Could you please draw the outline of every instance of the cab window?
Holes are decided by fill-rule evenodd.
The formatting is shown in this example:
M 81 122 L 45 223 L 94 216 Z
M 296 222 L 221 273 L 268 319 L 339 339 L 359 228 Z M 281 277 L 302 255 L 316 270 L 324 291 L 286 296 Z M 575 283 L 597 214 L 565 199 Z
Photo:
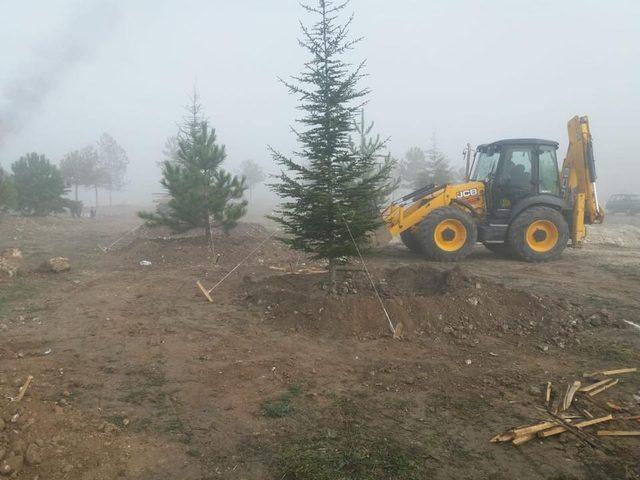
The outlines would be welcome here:
M 531 183 L 532 175 L 532 153 L 530 148 L 523 148 L 521 149 L 510 149 L 506 151 L 505 161 L 500 178 L 502 184 L 507 185 L 514 189 L 530 190 L 532 185 Z
M 546 147 L 542 146 L 539 151 L 539 193 L 544 194 L 559 195 L 560 191 L 559 173 L 558 170 L 555 149 L 551 147 Z

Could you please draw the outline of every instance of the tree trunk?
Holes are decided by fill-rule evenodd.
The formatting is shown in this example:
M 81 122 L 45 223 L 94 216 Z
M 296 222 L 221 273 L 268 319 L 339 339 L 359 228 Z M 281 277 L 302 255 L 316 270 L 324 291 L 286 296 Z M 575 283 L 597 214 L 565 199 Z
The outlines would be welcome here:
M 108 197 L 109 207 L 112 207 L 112 192 L 111 188 L 109 188 L 108 193 Z
M 96 185 L 94 185 L 95 195 L 95 210 L 97 213 L 98 203 L 98 186 Z
M 75 187 L 75 200 L 77 203 L 78 199 L 78 185 L 76 182 Z

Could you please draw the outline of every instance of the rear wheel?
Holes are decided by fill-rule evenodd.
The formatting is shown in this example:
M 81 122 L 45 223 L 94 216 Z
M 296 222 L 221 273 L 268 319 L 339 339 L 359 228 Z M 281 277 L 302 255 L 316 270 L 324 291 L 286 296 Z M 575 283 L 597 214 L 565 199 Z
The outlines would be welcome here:
M 567 223 L 559 211 L 549 207 L 533 207 L 521 213 L 511 224 L 507 237 L 510 250 L 517 258 L 530 262 L 542 262 L 557 259 L 566 247 L 569 239 L 569 229 Z
M 461 260 L 470 254 L 477 240 L 477 225 L 470 215 L 455 207 L 442 207 L 429 214 L 420 224 L 416 233 L 423 252 L 428 259 L 445 262 Z
M 422 253 L 422 248 L 420 243 L 416 235 L 412 229 L 408 229 L 400 234 L 401 239 L 404 245 L 410 250 L 415 253 Z

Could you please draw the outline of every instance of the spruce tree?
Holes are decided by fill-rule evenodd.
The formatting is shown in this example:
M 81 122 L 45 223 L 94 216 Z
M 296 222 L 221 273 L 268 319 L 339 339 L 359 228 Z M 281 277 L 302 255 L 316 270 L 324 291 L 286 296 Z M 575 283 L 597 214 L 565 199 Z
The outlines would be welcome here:
M 289 82 L 283 81 L 290 93 L 299 97 L 299 110 L 304 113 L 298 122 L 302 127 L 294 132 L 300 147 L 293 159 L 272 149 L 274 159 L 284 170 L 276 177 L 279 181 L 272 188 L 284 201 L 272 217 L 282 225 L 287 236 L 282 240 L 296 249 L 313 254 L 315 258 L 328 260 L 331 278 L 334 282 L 338 259 L 356 255 L 358 246 L 366 245 L 368 234 L 381 224 L 375 204 L 381 190 L 388 188 L 391 165 L 387 162 L 380 164 L 374 151 L 362 156 L 351 148 L 351 138 L 357 113 L 362 107 L 370 90 L 358 86 L 363 75 L 364 62 L 354 67 L 344 59 L 358 41 L 349 39 L 349 30 L 353 16 L 341 24 L 338 17 L 349 3 L 335 4 L 329 0 L 317 0 L 313 5 L 302 5 L 306 12 L 317 18 L 311 26 L 302 25 L 302 37 L 299 42 L 309 55 L 303 71 Z
M 211 237 L 211 229 L 219 227 L 226 231 L 231 230 L 246 212 L 247 202 L 242 198 L 246 189 L 244 178 L 235 176 L 220 168 L 226 157 L 226 146 L 217 144 L 215 129 L 209 127 L 208 121 L 203 118 L 196 94 L 189 108 L 189 114 L 182 126 L 178 135 L 175 159 L 167 159 L 164 163 L 162 184 L 171 197 L 167 205 L 155 213 L 143 212 L 139 214 L 150 225 L 167 225 L 178 232 L 195 227 L 205 227 L 207 239 Z
M 427 175 L 429 179 L 429 183 L 440 185 L 443 185 L 451 182 L 453 178 L 453 172 L 446 156 L 438 147 L 435 135 L 432 138 L 431 146 L 427 151 Z

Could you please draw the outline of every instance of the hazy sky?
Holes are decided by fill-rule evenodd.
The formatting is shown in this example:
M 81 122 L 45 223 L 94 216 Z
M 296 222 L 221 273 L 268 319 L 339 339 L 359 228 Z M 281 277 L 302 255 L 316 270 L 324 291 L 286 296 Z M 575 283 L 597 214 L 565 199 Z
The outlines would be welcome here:
M 227 149 L 230 163 L 252 158 L 273 169 L 266 145 L 288 152 L 295 146 L 289 128 L 296 116 L 295 101 L 276 80 L 298 72 L 305 58 L 296 41 L 303 12 L 296 0 L 129 0 L 125 1 L 59 0 L 0 0 L 0 163 L 6 167 L 23 153 L 38 150 L 57 162 L 64 153 L 95 141 L 104 132 L 109 132 L 126 148 L 131 159 L 128 199 L 148 203 L 151 192 L 159 191 L 157 167 L 165 138 L 174 133 L 189 93 L 196 83 L 206 111 Z M 561 158 L 566 148 L 566 121 L 575 114 L 589 114 L 603 193 L 635 191 L 640 167 L 637 139 L 640 128 L 640 5 L 637 0 L 558 0 L 554 1 L 486 0 L 352 0 L 350 9 L 356 14 L 352 35 L 365 37 L 352 58 L 368 60 L 366 85 L 372 88 L 367 114 L 382 135 L 391 137 L 390 150 L 399 157 L 412 145 L 427 146 L 433 131 L 453 163 L 460 163 L 465 142 L 476 144 L 511 137 L 542 137 L 561 141 Z

